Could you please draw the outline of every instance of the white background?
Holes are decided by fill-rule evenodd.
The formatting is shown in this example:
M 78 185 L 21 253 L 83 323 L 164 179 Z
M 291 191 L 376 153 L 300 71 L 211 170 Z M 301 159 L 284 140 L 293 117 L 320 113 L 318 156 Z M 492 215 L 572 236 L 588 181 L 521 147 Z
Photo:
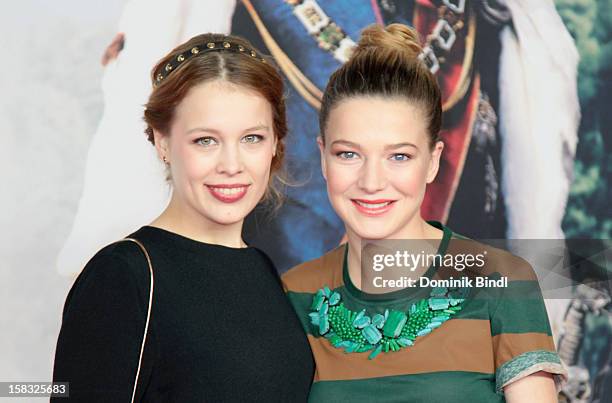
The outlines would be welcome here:
M 45 1 L 39 0 L 3 1 L 0 14 L 0 169 L 2 175 L 0 200 L 0 381 L 50 381 L 54 351 L 65 297 L 73 280 L 59 275 L 55 268 L 56 255 L 69 232 L 82 188 L 83 172 L 88 146 L 103 111 L 101 86 L 102 68 L 100 58 L 104 49 L 115 34 L 124 0 L 106 0 L 102 2 L 70 0 Z

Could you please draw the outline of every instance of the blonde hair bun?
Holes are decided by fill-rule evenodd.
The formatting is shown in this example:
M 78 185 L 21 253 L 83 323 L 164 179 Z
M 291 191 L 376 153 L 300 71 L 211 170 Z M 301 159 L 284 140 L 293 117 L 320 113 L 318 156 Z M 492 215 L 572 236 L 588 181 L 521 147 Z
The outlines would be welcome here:
M 371 25 L 363 30 L 358 44 L 354 51 L 353 56 L 376 47 L 380 51 L 399 52 L 410 58 L 416 58 L 422 52 L 422 47 L 420 43 L 419 36 L 416 30 L 403 24 L 395 23 L 383 27 L 378 25 Z
M 414 29 L 402 24 L 395 23 L 387 26 L 372 25 L 363 30 L 358 43 L 348 61 L 332 74 L 324 92 L 319 117 L 320 134 L 324 140 L 328 120 L 333 107 L 345 99 L 356 97 L 380 96 L 384 98 L 399 97 L 421 107 L 426 120 L 431 149 L 439 139 L 442 117 L 441 92 L 436 78 L 418 56 L 423 52 L 418 33 Z

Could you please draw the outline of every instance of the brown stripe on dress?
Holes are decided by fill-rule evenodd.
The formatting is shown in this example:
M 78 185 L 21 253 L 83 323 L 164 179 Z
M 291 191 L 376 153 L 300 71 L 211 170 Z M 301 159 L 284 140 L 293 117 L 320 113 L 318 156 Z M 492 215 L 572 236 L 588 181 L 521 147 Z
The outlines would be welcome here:
M 346 353 L 341 349 L 333 347 L 326 338 L 307 335 L 316 361 L 315 381 L 351 380 L 442 371 L 465 371 L 494 374 L 494 360 L 489 321 L 474 319 L 453 319 L 446 322 L 426 336 L 418 337 L 414 345 L 395 352 L 381 353 L 372 360 L 368 360 L 369 352 L 361 353 Z
M 496 369 L 509 360 L 525 352 L 539 350 L 556 351 L 554 343 L 553 337 L 543 333 L 530 332 L 528 333 L 505 333 L 497 335 L 493 337 L 493 345 L 495 353 L 495 367 Z
M 283 287 L 288 291 L 307 293 L 315 293 L 321 288 L 326 285 L 332 289 L 339 287 L 343 285 L 342 274 L 344 254 L 346 245 L 343 244 L 319 258 L 298 265 L 286 272 L 282 277 Z
M 527 261 L 504 250 L 479 242 L 469 239 L 453 237 L 449 243 L 445 255 L 457 256 L 462 255 L 466 256 L 471 255 L 485 255 L 483 267 L 467 267 L 461 273 L 466 276 L 490 276 L 496 273 L 503 277 L 507 277 L 509 282 L 514 281 L 530 280 L 537 281 L 537 277 L 532 267 Z

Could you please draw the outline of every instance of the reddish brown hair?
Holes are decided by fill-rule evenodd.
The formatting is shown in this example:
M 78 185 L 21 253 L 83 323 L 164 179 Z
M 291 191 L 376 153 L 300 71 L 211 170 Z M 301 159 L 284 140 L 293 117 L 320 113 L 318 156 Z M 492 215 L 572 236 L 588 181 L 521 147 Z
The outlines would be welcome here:
M 255 91 L 270 103 L 273 116 L 273 131 L 277 140 L 276 153 L 272 160 L 270 183 L 263 199 L 275 201 L 277 206 L 281 200 L 281 193 L 275 186 L 277 182 L 284 183 L 281 169 L 285 151 L 284 140 L 287 134 L 286 112 L 283 80 L 272 60 L 266 57 L 264 62 L 261 54 L 246 40 L 240 37 L 209 33 L 196 36 L 175 48 L 159 61 L 151 72 L 151 78 L 154 88 L 145 107 L 144 120 L 147 126 L 145 132 L 150 142 L 154 144 L 153 129 L 167 136 L 174 117 L 175 109 L 193 87 L 208 81 L 220 80 Z M 208 42 L 228 41 L 233 47 L 242 46 L 249 52 L 237 52 L 224 50 L 205 52 L 189 58 L 156 85 L 156 78 L 170 61 L 176 59 L 178 55 L 186 53 L 196 46 L 204 48 Z M 250 50 L 254 50 L 258 56 L 250 57 Z M 229 119 L 232 111 L 228 111 Z

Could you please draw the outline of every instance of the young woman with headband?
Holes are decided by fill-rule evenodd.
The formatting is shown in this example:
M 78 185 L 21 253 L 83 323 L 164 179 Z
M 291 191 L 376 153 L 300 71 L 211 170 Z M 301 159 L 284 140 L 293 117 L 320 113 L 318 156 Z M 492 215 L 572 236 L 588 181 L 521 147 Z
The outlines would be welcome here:
M 196 36 L 164 56 L 152 70 L 153 89 L 144 112 L 147 138 L 155 146 L 160 159 L 165 163 L 173 191 L 170 203 L 157 219 L 129 235 L 129 239 L 106 246 L 89 261 L 68 295 L 55 357 L 54 380 L 68 382 L 72 401 L 126 402 L 130 401 L 280 401 L 306 401 L 313 371 L 312 354 L 295 314 L 285 296 L 275 269 L 266 254 L 242 241 L 242 228 L 245 217 L 263 200 L 276 201 L 278 193 L 273 187 L 283 161 L 283 142 L 287 132 L 282 78 L 272 63 L 242 38 L 213 34 Z M 133 183 L 133 191 L 138 193 L 138 183 Z M 113 164 L 113 155 L 108 155 L 108 163 Z
M 423 220 L 420 210 L 426 187 L 436 176 L 444 146 L 438 136 L 441 125 L 441 96 L 437 81 L 419 57 L 421 50 L 415 31 L 403 25 L 393 24 L 386 27 L 372 26 L 364 31 L 350 59 L 332 75 L 325 90 L 320 115 L 320 147 L 322 170 L 331 204 L 345 225 L 348 242 L 318 259 L 300 265 L 283 275 L 284 286 L 308 336 L 316 363 L 315 378 L 310 397 L 310 401 L 445 402 L 468 400 L 472 402 L 551 402 L 556 401 L 554 380 L 562 381 L 566 373 L 555 350 L 545 309 L 533 269 L 523 260 L 506 252 L 462 237 L 440 223 Z M 508 277 L 508 287 L 496 289 L 420 285 L 419 279 L 449 279 L 449 273 L 459 276 L 460 267 L 442 268 L 439 263 L 421 264 L 406 276 L 417 284 L 374 290 L 371 266 L 365 264 L 364 244 L 387 240 L 424 241 L 431 246 L 432 255 L 457 257 L 465 250 L 483 250 L 487 260 L 480 274 Z M 521 296 L 528 291 L 532 293 L 530 298 L 508 298 L 515 292 Z M 422 251 L 416 247 L 408 251 L 414 255 Z

